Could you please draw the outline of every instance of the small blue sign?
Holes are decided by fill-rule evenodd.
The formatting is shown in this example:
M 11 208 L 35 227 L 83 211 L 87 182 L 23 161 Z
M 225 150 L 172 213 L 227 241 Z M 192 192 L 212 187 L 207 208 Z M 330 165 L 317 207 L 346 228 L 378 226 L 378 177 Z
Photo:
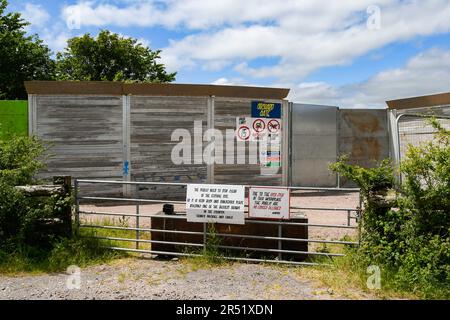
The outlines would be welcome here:
M 253 101 L 252 104 L 252 117 L 255 118 L 276 118 L 281 119 L 281 103 L 271 103 L 259 101 Z

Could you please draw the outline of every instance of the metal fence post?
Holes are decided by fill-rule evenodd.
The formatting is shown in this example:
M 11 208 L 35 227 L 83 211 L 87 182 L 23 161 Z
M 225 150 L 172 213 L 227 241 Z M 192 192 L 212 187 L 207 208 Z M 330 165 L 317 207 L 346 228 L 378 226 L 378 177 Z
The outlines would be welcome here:
M 78 180 L 76 179 L 74 179 L 74 190 L 75 208 L 75 234 L 78 235 L 80 231 L 80 219 L 79 206 L 78 187 Z
M 278 241 L 278 250 L 282 250 L 282 239 L 281 241 L 282 235 L 282 225 L 280 224 L 278 224 L 278 238 L 281 238 Z M 281 260 L 282 260 L 282 254 L 280 251 L 278 254 L 278 259 Z M 281 220 L 280 221 L 281 223 Z
M 359 205 L 357 213 L 358 217 L 357 223 L 358 225 L 358 246 L 360 246 L 361 240 L 361 229 L 363 210 L 362 205 L 363 207 L 363 202 L 362 198 L 361 191 L 359 191 Z
M 347 212 L 347 225 L 350 226 L 351 224 L 351 212 L 349 209 Z
M 140 204 L 138 200 L 136 203 L 136 241 L 136 249 L 139 249 L 140 231 L 140 216 L 139 218 L 140 210 Z M 138 198 L 138 185 L 136 185 L 135 197 Z
M 205 223 L 203 223 L 203 247 L 204 251 L 206 250 L 207 238 L 207 224 Z

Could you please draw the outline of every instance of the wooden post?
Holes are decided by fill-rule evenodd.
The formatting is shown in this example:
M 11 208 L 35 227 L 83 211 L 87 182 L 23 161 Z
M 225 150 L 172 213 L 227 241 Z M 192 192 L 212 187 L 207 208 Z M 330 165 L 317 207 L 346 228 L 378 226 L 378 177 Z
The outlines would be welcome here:
M 62 186 L 64 190 L 64 195 L 63 193 L 62 197 L 70 197 L 71 195 L 72 188 L 71 181 L 71 176 L 54 176 L 53 179 L 53 184 Z M 61 218 L 63 220 L 64 228 L 64 232 L 69 238 L 72 234 L 72 206 L 69 206 L 64 210 L 63 215 Z

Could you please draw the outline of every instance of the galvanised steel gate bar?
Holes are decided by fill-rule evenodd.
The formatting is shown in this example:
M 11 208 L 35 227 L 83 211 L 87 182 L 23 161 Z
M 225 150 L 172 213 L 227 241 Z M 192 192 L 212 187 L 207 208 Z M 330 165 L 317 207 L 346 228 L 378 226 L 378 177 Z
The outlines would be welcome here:
M 172 201 L 153 199 L 128 198 L 97 196 L 80 196 L 80 184 L 115 184 L 133 186 L 137 188 L 142 185 L 159 186 L 179 186 L 186 187 L 187 183 L 143 182 L 96 180 L 90 180 L 74 179 L 75 198 L 75 220 L 79 228 L 130 231 L 135 232 L 135 238 L 128 238 L 112 236 L 90 236 L 102 240 L 136 243 L 135 248 L 127 248 L 115 246 L 108 246 L 108 248 L 115 250 L 171 256 L 198 256 L 199 254 L 182 252 L 160 251 L 140 249 L 140 244 L 160 244 L 177 245 L 196 248 L 205 248 L 208 236 L 249 239 L 278 241 L 278 248 L 256 248 L 241 246 L 218 245 L 217 248 L 229 250 L 233 250 L 274 253 L 278 253 L 278 260 L 257 259 L 245 257 L 225 257 L 225 258 L 239 261 L 260 262 L 268 262 L 305 265 L 314 265 L 319 263 L 300 261 L 287 261 L 281 260 L 281 254 L 298 254 L 310 256 L 323 256 L 329 258 L 343 256 L 343 253 L 335 253 L 299 250 L 283 250 L 281 245 L 283 241 L 303 243 L 317 243 L 337 245 L 347 245 L 356 246 L 360 242 L 338 240 L 283 237 L 280 231 L 283 226 L 304 226 L 310 228 L 321 228 L 354 229 L 359 231 L 358 226 L 350 226 L 350 218 L 358 220 L 361 214 L 362 201 L 359 195 L 359 206 L 355 208 L 331 208 L 290 206 L 295 210 L 321 211 L 333 213 L 340 211 L 347 212 L 347 225 L 314 223 L 307 223 L 283 221 L 250 220 L 246 219 L 246 223 L 255 224 L 265 224 L 278 225 L 278 236 L 266 236 L 238 234 L 210 233 L 206 227 L 206 223 L 203 223 L 203 232 L 175 230 L 166 230 L 151 228 L 140 227 L 140 219 L 149 218 L 179 219 L 186 220 L 186 215 L 141 214 L 140 206 L 146 204 L 159 204 L 164 203 L 185 204 L 185 201 Z M 99 201 L 106 201 L 116 203 L 135 203 L 135 213 L 110 212 L 94 211 L 96 212 L 80 210 L 80 200 Z M 136 227 L 89 224 L 81 224 L 80 215 L 91 216 L 105 216 L 121 218 L 132 217 L 136 218 Z M 203 236 L 203 243 L 180 242 L 145 239 L 140 238 L 142 233 L 157 233 L 170 234 L 199 235 Z M 359 188 L 320 188 L 298 187 L 283 187 L 291 190 L 341 192 L 360 192 Z M 259 186 L 244 186 L 247 188 Z M 356 216 L 350 216 L 353 211 Z M 185 211 L 177 211 L 181 214 Z

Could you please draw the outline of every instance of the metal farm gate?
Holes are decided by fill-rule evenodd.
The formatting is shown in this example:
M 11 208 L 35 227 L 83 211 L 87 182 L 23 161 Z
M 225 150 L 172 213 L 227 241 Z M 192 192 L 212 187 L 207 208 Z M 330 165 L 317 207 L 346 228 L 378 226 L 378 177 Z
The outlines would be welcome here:
M 187 184 L 182 183 L 105 181 L 101 180 L 74 180 L 76 204 L 76 223 L 82 236 L 92 237 L 104 242 L 105 247 L 115 250 L 162 256 L 199 256 L 208 245 L 208 239 L 213 236 L 221 239 L 216 248 L 225 251 L 224 259 L 255 262 L 268 262 L 303 265 L 325 264 L 335 257 L 344 256 L 344 246 L 357 246 L 359 237 L 358 220 L 361 214 L 361 197 L 358 189 L 313 188 L 291 187 L 290 220 L 259 220 L 248 217 L 248 199 L 246 195 L 246 211 L 245 225 L 215 224 L 215 230 L 211 230 L 206 223 L 188 223 L 185 213 L 185 201 L 171 201 L 149 198 L 148 193 L 141 197 L 139 191 L 141 187 L 153 189 L 162 188 L 168 193 L 173 188 L 186 190 Z M 94 196 L 90 194 L 91 190 L 104 188 L 108 185 L 127 186 L 135 191 L 132 198 L 121 198 Z M 336 208 L 333 201 L 326 206 L 313 205 L 315 199 L 340 194 L 354 199 L 354 206 Z M 163 213 L 163 204 L 173 204 L 175 209 L 173 214 Z M 245 186 L 246 193 L 253 186 Z

